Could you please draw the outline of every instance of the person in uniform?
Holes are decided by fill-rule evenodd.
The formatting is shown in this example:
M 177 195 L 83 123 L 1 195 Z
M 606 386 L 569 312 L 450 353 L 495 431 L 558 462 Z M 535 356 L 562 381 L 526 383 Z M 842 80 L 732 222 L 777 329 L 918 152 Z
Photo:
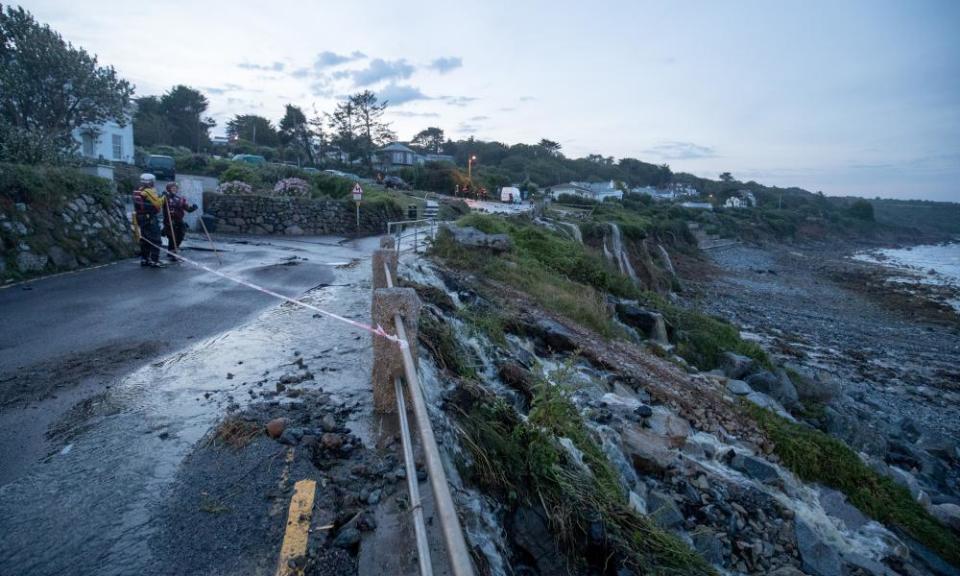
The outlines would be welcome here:
M 166 265 L 159 261 L 159 248 L 162 242 L 161 237 L 160 218 L 165 200 L 155 190 L 155 178 L 153 174 L 145 173 L 140 175 L 140 185 L 133 193 L 133 201 L 136 221 L 140 236 L 141 266 L 148 267 L 161 268 Z
M 166 185 L 164 196 L 163 211 L 163 233 L 167 238 L 167 251 L 176 253 L 185 236 L 186 226 L 184 220 L 185 214 L 197 210 L 198 206 L 194 204 L 190 205 L 184 197 L 179 194 L 179 187 L 174 181 Z M 173 254 L 167 254 L 170 260 L 176 261 L 177 257 Z

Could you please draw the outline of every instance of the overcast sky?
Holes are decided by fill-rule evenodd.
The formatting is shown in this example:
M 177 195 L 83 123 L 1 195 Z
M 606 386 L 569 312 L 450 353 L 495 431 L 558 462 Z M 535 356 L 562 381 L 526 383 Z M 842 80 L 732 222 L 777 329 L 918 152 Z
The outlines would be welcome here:
M 158 94 L 179 83 L 199 88 L 208 95 L 219 135 L 234 113 L 257 113 L 277 121 L 289 101 L 307 112 L 332 110 L 337 98 L 366 88 L 390 100 L 389 116 L 402 141 L 428 125 L 442 127 L 449 136 L 532 143 L 547 138 L 561 142 L 565 155 L 577 157 L 592 153 L 642 159 L 712 178 L 727 170 L 739 179 L 786 186 L 795 185 L 823 193 L 960 201 L 960 1 L 939 1 L 678 1 L 642 2 L 490 0 L 468 2 L 258 1 L 166 0 L 162 2 L 33 0 L 22 4 L 68 39 L 92 52 L 136 84 L 138 95 Z

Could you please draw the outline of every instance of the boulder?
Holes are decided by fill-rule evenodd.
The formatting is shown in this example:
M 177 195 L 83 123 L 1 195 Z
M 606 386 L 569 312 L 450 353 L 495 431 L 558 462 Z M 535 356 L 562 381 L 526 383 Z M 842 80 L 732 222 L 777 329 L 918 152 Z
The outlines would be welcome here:
M 659 475 L 676 465 L 678 453 L 670 447 L 664 437 L 657 435 L 646 429 L 636 428 L 634 429 L 627 429 L 623 432 L 622 439 L 624 453 L 630 458 L 636 471 L 643 475 Z
M 536 565 L 539 574 L 567 574 L 564 554 L 559 549 L 542 513 L 529 507 L 521 507 L 510 517 L 509 528 L 515 545 L 529 554 Z
M 467 226 L 459 226 L 452 224 L 445 224 L 440 229 L 440 233 L 441 237 L 450 238 L 456 243 L 466 247 L 486 249 L 495 252 L 502 252 L 509 251 L 512 247 L 512 243 L 508 234 L 487 234 L 475 228 Z
M 729 458 L 729 466 L 734 469 L 751 478 L 767 484 L 775 482 L 779 479 L 779 475 L 775 467 L 761 458 L 737 453 L 733 453 Z
M 503 383 L 520 393 L 529 403 L 532 399 L 535 385 L 535 379 L 532 373 L 517 362 L 513 361 L 502 362 L 498 368 L 498 374 Z
M 715 565 L 721 565 L 724 561 L 724 545 L 717 532 L 708 528 L 702 528 L 692 533 L 692 538 L 694 547 L 708 563 Z
M 793 382 L 799 397 L 803 402 L 809 400 L 821 403 L 828 403 L 841 394 L 842 388 L 841 382 L 837 376 L 824 370 L 811 369 L 795 363 L 786 363 L 784 367 L 799 376 Z
M 18 270 L 23 273 L 30 272 L 35 272 L 42 271 L 45 267 L 48 261 L 48 257 L 45 255 L 38 255 L 28 251 L 20 251 L 16 257 L 16 262 Z
M 929 506 L 930 513 L 942 523 L 955 531 L 960 532 L 960 506 L 952 503 L 944 503 Z
M 829 516 L 839 519 L 849 530 L 854 531 L 859 529 L 870 521 L 860 510 L 848 503 L 844 494 L 838 491 L 827 488 L 823 488 L 820 493 L 819 498 L 820 503 Z
M 280 437 L 286 428 L 287 422 L 286 418 L 277 418 L 270 421 L 266 424 L 266 430 L 269 436 L 275 439 Z
M 636 304 L 630 303 L 617 303 L 616 308 L 617 314 L 623 323 L 635 328 L 648 338 L 663 344 L 669 344 L 667 325 L 661 313 L 642 308 Z
M 647 420 L 651 432 L 665 439 L 668 446 L 675 448 L 679 448 L 683 446 L 688 438 L 691 434 L 692 430 L 688 422 L 684 419 L 667 410 L 660 408 L 653 413 Z
M 651 491 L 648 496 L 647 502 L 647 506 L 650 516 L 658 526 L 667 530 L 679 527 L 684 522 L 684 518 L 674 500 L 668 495 L 658 491 Z
M 814 576 L 842 576 L 843 572 L 840 557 L 837 551 L 826 543 L 814 529 L 802 519 L 797 519 L 795 526 L 795 533 L 797 541 L 797 547 L 800 553 L 803 570 Z
M 48 255 L 53 264 L 58 268 L 74 269 L 78 267 L 77 259 L 71 254 L 67 252 L 60 246 L 54 245 L 48 251 Z
M 754 365 L 754 359 L 731 352 L 724 352 L 721 357 L 720 362 L 720 367 L 726 376 L 735 379 L 740 379 L 750 372 Z
M 753 390 L 764 393 L 773 398 L 783 405 L 794 405 L 798 400 L 798 396 L 797 392 L 789 378 L 784 371 L 780 376 L 769 371 L 762 371 L 747 377 L 745 381 Z
M 744 396 L 749 395 L 752 391 L 751 387 L 743 380 L 732 379 L 727 382 L 726 388 L 729 393 L 738 396 Z

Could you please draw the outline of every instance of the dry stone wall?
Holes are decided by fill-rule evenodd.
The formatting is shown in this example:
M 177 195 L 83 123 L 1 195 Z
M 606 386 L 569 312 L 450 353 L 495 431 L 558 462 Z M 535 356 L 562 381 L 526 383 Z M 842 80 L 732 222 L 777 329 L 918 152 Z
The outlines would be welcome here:
M 204 212 L 215 217 L 217 232 L 262 235 L 334 235 L 361 236 L 385 233 L 387 222 L 402 219 L 402 209 L 392 202 L 380 201 L 361 203 L 359 228 L 353 202 L 331 199 L 316 199 L 286 198 L 252 195 L 226 195 L 214 193 L 204 193 Z

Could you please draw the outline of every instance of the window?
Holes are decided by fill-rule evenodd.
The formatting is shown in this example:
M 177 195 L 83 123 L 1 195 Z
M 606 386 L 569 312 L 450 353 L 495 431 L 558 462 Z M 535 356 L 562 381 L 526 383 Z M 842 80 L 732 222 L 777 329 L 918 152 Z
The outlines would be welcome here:
M 122 160 L 123 144 L 123 140 L 122 135 L 118 134 L 112 134 L 112 142 L 113 160 Z
M 82 135 L 82 145 L 83 155 L 87 157 L 95 157 L 95 140 L 92 134 L 88 132 L 84 132 Z

